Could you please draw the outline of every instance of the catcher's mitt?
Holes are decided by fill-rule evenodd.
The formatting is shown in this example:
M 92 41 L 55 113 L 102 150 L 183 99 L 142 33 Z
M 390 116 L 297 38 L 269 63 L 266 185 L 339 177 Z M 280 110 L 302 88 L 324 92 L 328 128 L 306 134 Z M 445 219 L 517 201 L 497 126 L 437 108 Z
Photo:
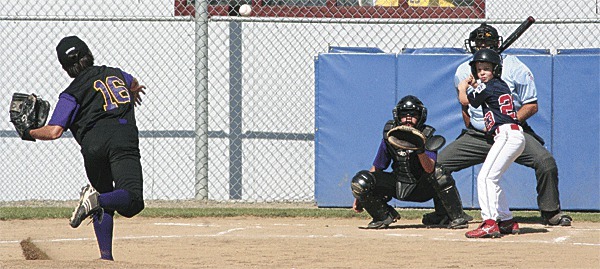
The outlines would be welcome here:
M 426 139 L 422 132 L 415 128 L 410 126 L 403 125 L 392 128 L 386 135 L 386 139 L 395 149 L 411 150 L 419 152 L 423 151 Z
M 45 125 L 49 113 L 50 105 L 48 101 L 42 99 L 34 94 L 14 93 L 10 104 L 10 119 L 19 135 L 23 140 L 36 141 L 29 134 L 29 130 L 39 128 Z

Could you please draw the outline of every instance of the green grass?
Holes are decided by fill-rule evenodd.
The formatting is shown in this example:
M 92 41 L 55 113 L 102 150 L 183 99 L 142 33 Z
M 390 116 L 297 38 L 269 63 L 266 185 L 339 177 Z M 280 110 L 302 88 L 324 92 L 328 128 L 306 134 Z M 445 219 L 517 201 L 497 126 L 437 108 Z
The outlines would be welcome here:
M 246 216 L 259 217 L 282 218 L 300 217 L 309 218 L 346 218 L 369 219 L 369 216 L 365 212 L 358 214 L 347 208 L 248 208 L 244 207 L 238 208 L 226 207 L 228 208 L 209 207 L 211 208 L 146 208 L 139 215 L 140 217 L 161 218 L 186 218 L 209 217 L 241 217 Z M 7 220 L 48 219 L 67 219 L 71 216 L 72 208 L 60 207 L 0 207 L 0 220 Z M 527 223 L 538 223 L 542 221 L 537 211 L 513 211 L 516 220 Z M 592 213 L 588 212 L 565 212 L 574 218 L 575 222 L 600 222 L 600 213 L 596 212 Z M 422 215 L 433 211 L 430 209 L 398 209 L 403 219 L 420 219 Z M 467 210 L 467 213 L 479 220 L 481 213 L 477 210 Z

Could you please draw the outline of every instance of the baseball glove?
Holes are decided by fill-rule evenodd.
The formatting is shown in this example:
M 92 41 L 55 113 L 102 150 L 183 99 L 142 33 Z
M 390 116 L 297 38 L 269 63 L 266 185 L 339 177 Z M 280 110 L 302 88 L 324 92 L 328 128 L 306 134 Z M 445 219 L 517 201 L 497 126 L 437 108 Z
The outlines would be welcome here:
M 389 131 L 388 131 L 386 140 L 396 149 L 411 150 L 419 152 L 423 152 L 426 141 L 426 139 L 422 132 L 417 129 L 410 126 L 403 125 L 395 127 Z
M 10 105 L 10 119 L 19 135 L 24 140 L 34 141 L 36 140 L 29 135 L 29 130 L 39 128 L 45 125 L 49 112 L 50 106 L 49 102 L 33 94 L 14 93 Z

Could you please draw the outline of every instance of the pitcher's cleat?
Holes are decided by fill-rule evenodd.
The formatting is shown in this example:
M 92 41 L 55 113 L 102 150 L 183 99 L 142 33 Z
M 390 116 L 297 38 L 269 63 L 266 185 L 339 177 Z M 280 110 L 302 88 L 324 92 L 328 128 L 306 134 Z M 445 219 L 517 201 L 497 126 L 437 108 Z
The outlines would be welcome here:
M 75 208 L 70 219 L 70 226 L 74 228 L 79 227 L 83 220 L 88 217 L 98 214 L 98 222 L 101 223 L 102 222 L 104 210 L 99 204 L 99 193 L 90 185 L 86 185 L 88 186 L 83 187 L 80 195 L 80 199 L 78 204 Z

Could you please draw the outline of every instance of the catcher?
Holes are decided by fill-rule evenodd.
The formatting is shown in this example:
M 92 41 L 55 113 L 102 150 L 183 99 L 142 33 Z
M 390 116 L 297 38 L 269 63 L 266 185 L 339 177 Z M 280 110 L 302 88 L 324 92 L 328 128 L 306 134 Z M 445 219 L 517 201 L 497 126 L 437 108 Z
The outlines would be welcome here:
M 409 95 L 402 98 L 393 110 L 394 119 L 387 122 L 384 128 L 382 140 L 370 171 L 363 170 L 358 172 L 352 179 L 351 187 L 355 200 L 353 206 L 354 211 L 359 213 L 365 210 L 373 219 L 365 228 L 370 229 L 384 229 L 401 218 L 399 213 L 387 203 L 393 198 L 404 201 L 425 202 L 434 199 L 439 208 L 449 219 L 447 228 L 456 229 L 468 228 L 468 221 L 473 219 L 463 211 L 460 197 L 454 181 L 450 174 L 446 173 L 443 167 L 436 163 L 437 151 L 445 144 L 445 140 L 442 136 L 434 135 L 435 129 L 425 124 L 427 117 L 427 110 L 417 97 Z M 392 172 L 385 171 L 392 162 Z

